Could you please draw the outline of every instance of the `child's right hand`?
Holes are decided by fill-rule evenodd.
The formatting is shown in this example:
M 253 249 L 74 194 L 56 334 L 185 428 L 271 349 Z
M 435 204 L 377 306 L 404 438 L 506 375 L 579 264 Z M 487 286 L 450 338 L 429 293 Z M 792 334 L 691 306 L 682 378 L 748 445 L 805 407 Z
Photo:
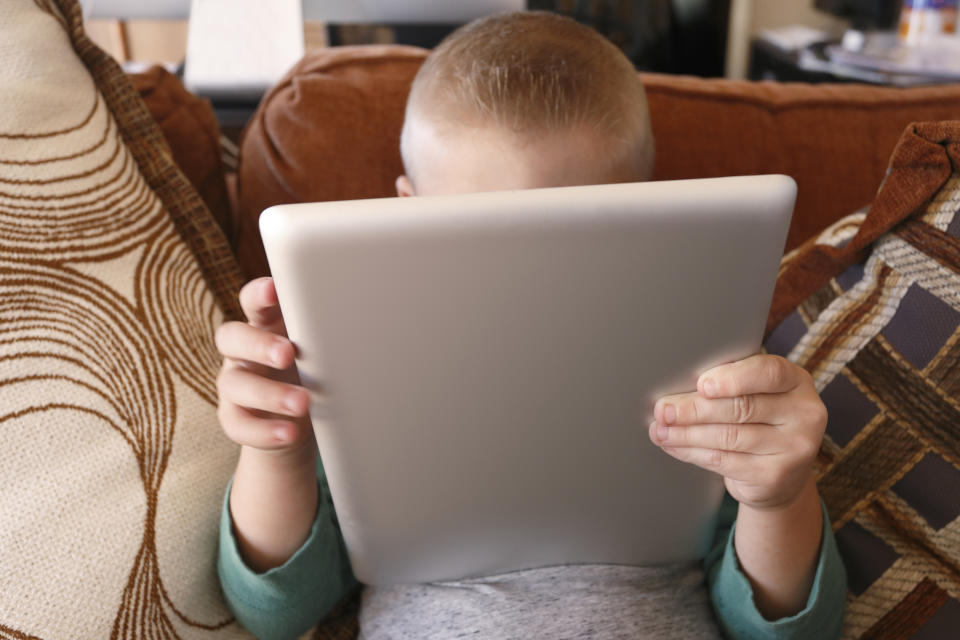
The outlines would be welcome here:
M 215 337 L 216 346 L 224 358 L 217 382 L 219 404 L 218 415 L 221 426 L 228 437 L 239 444 L 261 450 L 282 453 L 316 446 L 308 413 L 310 393 L 301 386 L 294 366 L 295 348 L 287 337 L 272 278 L 264 277 L 249 282 L 240 290 L 239 301 L 249 323 L 235 321 L 225 323 L 218 328 Z

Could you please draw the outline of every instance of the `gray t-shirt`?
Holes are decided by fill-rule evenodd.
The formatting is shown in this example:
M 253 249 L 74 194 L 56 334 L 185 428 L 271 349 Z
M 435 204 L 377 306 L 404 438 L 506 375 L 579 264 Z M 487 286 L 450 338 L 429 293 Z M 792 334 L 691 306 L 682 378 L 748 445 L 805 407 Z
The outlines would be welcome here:
M 534 569 L 474 579 L 449 582 L 385 587 L 368 587 L 364 590 L 360 616 L 360 640 L 416 639 L 421 640 L 446 640 L 469 637 L 497 640 L 534 638 L 567 639 L 690 639 L 707 640 L 720 637 L 710 603 L 700 562 L 652 567 L 636 567 L 613 565 L 577 565 Z
M 765 620 L 753 603 L 753 588 L 737 562 L 732 535 L 738 504 L 727 495 L 718 515 L 718 528 L 712 549 L 704 561 L 654 567 L 599 565 L 552 567 L 455 582 L 364 589 L 360 620 L 365 640 L 404 638 L 427 640 L 464 637 L 502 639 L 631 638 L 719 638 L 718 626 L 731 637 L 795 640 L 841 638 L 847 581 L 826 510 L 822 505 L 823 525 L 821 552 L 806 607 L 796 615 L 774 621 Z M 318 460 L 318 477 L 323 498 L 308 539 L 284 565 L 259 574 L 247 566 L 240 554 L 229 515 L 229 486 L 223 499 L 217 570 L 224 595 L 239 624 L 265 640 L 288 640 L 301 637 L 357 588 Z

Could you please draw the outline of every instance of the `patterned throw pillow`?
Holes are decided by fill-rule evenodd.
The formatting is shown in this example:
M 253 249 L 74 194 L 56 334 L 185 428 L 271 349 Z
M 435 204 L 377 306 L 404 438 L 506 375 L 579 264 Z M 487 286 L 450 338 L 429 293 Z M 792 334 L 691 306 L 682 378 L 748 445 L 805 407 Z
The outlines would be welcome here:
M 776 326 L 764 344 L 769 352 L 784 356 L 806 368 L 813 376 L 831 417 L 818 462 L 819 487 L 832 521 L 850 579 L 844 637 L 942 639 L 960 635 L 960 375 L 960 121 L 911 125 L 893 154 L 887 177 L 870 211 L 845 218 L 784 260 L 768 327 Z
M 0 266 L 0 638 L 248 638 L 222 602 L 215 567 L 215 549 L 223 490 L 236 461 L 237 447 L 223 436 L 215 416 L 215 380 L 220 360 L 212 341 L 213 329 L 226 318 L 241 316 L 236 300 L 240 274 L 221 232 L 191 185 L 173 163 L 157 127 L 120 68 L 85 37 L 76 0 L 3 0 L 0 4 Z

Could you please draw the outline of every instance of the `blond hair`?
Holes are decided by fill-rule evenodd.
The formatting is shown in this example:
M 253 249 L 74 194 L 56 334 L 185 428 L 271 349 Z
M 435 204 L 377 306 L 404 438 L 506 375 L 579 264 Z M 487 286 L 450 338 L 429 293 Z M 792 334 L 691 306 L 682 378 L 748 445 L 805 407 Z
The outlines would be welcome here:
M 535 11 L 498 14 L 471 22 L 447 37 L 427 58 L 415 78 L 408 101 L 401 149 L 408 172 L 411 168 L 410 123 L 416 117 L 428 119 L 434 126 L 495 126 L 509 130 L 521 139 L 534 139 L 548 133 L 574 131 L 597 135 L 630 158 L 647 177 L 652 169 L 653 144 L 644 92 L 637 72 L 623 53 L 599 33 L 566 17 L 546 12 Z

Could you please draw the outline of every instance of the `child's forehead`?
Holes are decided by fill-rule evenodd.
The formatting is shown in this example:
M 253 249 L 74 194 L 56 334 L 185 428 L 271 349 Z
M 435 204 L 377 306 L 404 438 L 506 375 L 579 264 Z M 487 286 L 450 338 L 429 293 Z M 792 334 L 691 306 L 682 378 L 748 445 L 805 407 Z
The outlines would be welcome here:
M 622 153 L 618 155 L 608 137 L 591 130 L 554 130 L 528 135 L 492 123 L 485 125 L 432 127 L 426 122 L 420 122 L 409 131 L 408 146 L 405 150 L 406 168 L 414 173 L 414 180 L 424 193 L 446 193 L 635 181 L 644 179 Z
M 489 151 L 512 151 L 521 152 L 540 147 L 550 147 L 554 152 L 574 154 L 580 154 L 608 148 L 614 142 L 624 142 L 637 135 L 632 131 L 624 131 L 622 136 L 618 137 L 588 124 L 577 126 L 553 127 L 517 127 L 492 119 L 486 119 L 468 115 L 452 117 L 435 113 L 428 116 L 410 113 L 404 127 L 410 138 L 435 149 L 455 148 L 461 151 L 475 151 L 479 153 Z

